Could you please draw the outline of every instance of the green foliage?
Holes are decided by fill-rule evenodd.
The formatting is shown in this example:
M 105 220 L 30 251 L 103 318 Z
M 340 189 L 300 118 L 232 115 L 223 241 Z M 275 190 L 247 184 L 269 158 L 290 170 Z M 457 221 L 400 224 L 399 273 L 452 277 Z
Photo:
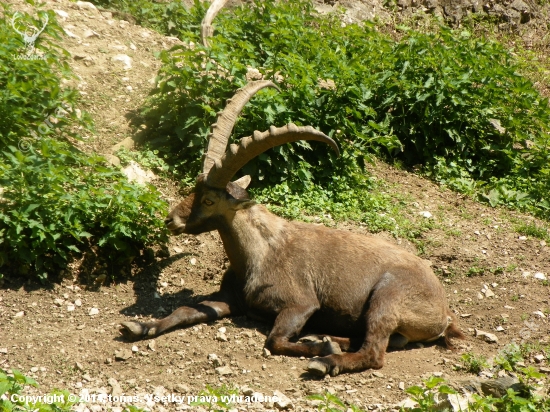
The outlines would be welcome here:
M 472 353 L 469 352 L 462 354 L 461 359 L 463 364 L 466 371 L 471 373 L 478 374 L 483 370 L 489 367 L 486 356 L 480 355 L 476 355 Z
M 147 149 L 138 151 L 130 150 L 123 147 L 116 152 L 116 156 L 121 160 L 121 164 L 125 166 L 129 164 L 133 161 L 139 164 L 144 168 L 155 172 L 162 175 L 166 175 L 170 171 L 170 167 L 163 158 L 158 156 L 158 150 L 153 150 Z
M 57 273 L 85 250 L 96 246 L 102 248 L 102 254 L 114 264 L 130 261 L 144 244 L 162 241 L 166 236 L 157 215 L 166 211 L 166 203 L 160 200 L 160 193 L 152 187 L 132 184 L 117 170 L 106 166 L 102 158 L 80 152 L 71 143 L 80 138 L 79 132 L 90 130 L 92 126 L 89 117 L 77 109 L 78 97 L 76 90 L 60 86 L 62 81 L 72 77 L 67 61 L 69 54 L 54 43 L 61 38 L 62 28 L 57 24 L 53 11 L 39 11 L 40 20 L 25 14 L 19 14 L 17 24 L 23 27 L 25 23 L 41 28 L 47 12 L 49 20 L 44 31 L 37 39 L 34 50 L 25 50 L 22 38 L 12 27 L 12 15 L 4 4 L 4 14 L 0 21 L 0 40 L 3 44 L 0 54 L 0 266 L 16 273 L 33 275 L 43 279 Z M 20 56 L 39 56 L 32 59 L 21 59 Z
M 507 371 L 515 371 L 517 363 L 523 361 L 523 355 L 521 346 L 515 343 L 511 343 L 504 348 L 503 348 L 495 358 L 495 365 L 498 367 Z
M 456 395 L 457 393 L 454 389 L 444 384 L 444 379 L 433 376 L 424 381 L 422 386 L 413 386 L 406 389 L 406 393 L 410 394 L 412 399 L 420 405 L 416 408 L 407 408 L 403 410 L 414 412 L 428 411 L 433 410 L 437 403 L 436 395 Z
M 497 42 L 475 39 L 467 32 L 440 27 L 435 33 L 425 34 L 402 27 L 403 37 L 395 42 L 379 31 L 375 25 L 342 25 L 336 15 L 318 16 L 309 1 L 281 2 L 259 0 L 241 7 L 223 10 L 214 23 L 217 31 L 208 50 L 199 45 L 198 23 L 206 7 L 199 2 L 188 12 L 173 3 L 161 6 L 152 2 L 140 2 L 139 7 L 123 1 L 109 0 L 107 4 L 137 15 L 139 20 L 172 35 L 175 31 L 185 44 L 159 54 L 163 64 L 158 77 L 158 88 L 145 110 L 155 130 L 153 142 L 161 153 L 168 153 L 190 182 L 198 172 L 210 125 L 228 97 L 246 83 L 247 66 L 256 69 L 266 78 L 275 80 L 283 90 L 279 94 L 272 90 L 261 91 L 244 110 L 235 128 L 235 136 L 249 135 L 254 129 L 265 130 L 272 124 L 280 126 L 289 122 L 316 127 L 337 140 L 344 155 L 336 159 L 324 145 L 300 143 L 274 148 L 251 161 L 242 171 L 255 177 L 255 184 L 262 188 L 288 181 L 289 187 L 310 182 L 327 186 L 335 173 L 350 183 L 363 171 L 363 160 L 373 154 L 410 165 L 422 164 L 425 174 L 455 189 L 477 195 L 494 206 L 502 205 L 531 210 L 546 218 L 550 218 L 550 205 L 546 197 L 550 184 L 550 154 L 547 149 L 550 141 L 550 110 L 547 100 L 540 96 L 530 81 L 518 74 L 519 68 L 512 55 Z M 158 22 L 168 18 L 169 28 Z
M 519 234 L 548 241 L 550 242 L 550 232 L 546 227 L 539 226 L 535 223 L 528 223 L 522 222 L 515 226 L 515 231 Z
M 0 368 L 0 411 L 5 412 L 25 411 L 30 412 L 69 412 L 74 404 L 68 391 L 55 390 L 44 397 L 46 402 L 26 402 L 24 391 L 29 386 L 38 387 L 37 382 L 14 369 L 9 373 Z M 6 395 L 6 399 L 2 399 L 2 395 Z
M 43 137 L 36 149 L 32 145 L 26 153 L 11 146 L 3 152 L 0 161 L 0 186 L 5 187 L 2 202 L 5 207 L 0 212 L 0 231 L 2 238 L 0 245 L 0 256 L 4 262 L 17 262 L 21 265 L 20 273 L 32 268 L 40 278 L 45 278 L 54 271 L 65 266 L 73 256 L 94 245 L 104 248 L 107 257 L 114 260 L 118 258 L 129 259 L 138 255 L 140 245 L 161 241 L 165 237 L 158 215 L 158 211 L 165 211 L 166 206 L 156 189 L 129 183 L 121 173 L 105 166 L 102 157 L 84 155 L 64 143 Z

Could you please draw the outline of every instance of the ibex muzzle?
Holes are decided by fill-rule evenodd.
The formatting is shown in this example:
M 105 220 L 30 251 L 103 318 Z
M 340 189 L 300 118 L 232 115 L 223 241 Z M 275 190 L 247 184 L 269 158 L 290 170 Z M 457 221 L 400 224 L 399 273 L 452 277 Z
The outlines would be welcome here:
M 291 124 L 243 138 L 238 145 L 227 145 L 234 123 L 245 104 L 259 89 L 276 86 L 267 80 L 251 83 L 236 93 L 213 125 L 202 173 L 198 177 L 194 192 L 171 211 L 166 220 L 166 227 L 175 235 L 183 233 L 196 234 L 214 230 L 219 232 L 230 263 L 219 290 L 202 303 L 193 307 L 181 307 L 164 319 L 148 322 L 123 322 L 121 332 L 130 340 L 153 337 L 173 327 L 211 321 L 226 316 L 247 314 L 271 319 L 275 322 L 266 342 L 266 347 L 274 354 L 293 356 L 319 357 L 309 363 L 307 370 L 318 375 L 360 371 L 371 368 L 382 368 L 387 345 L 403 346 L 410 341 L 430 341 L 440 338 L 463 338 L 448 305 L 443 287 L 429 267 L 418 257 L 381 239 L 299 222 L 289 222 L 272 214 L 249 198 L 246 188 L 251 180 L 247 177 L 230 182 L 237 171 L 254 157 L 274 146 L 299 140 L 315 140 L 327 143 L 338 153 L 338 147 L 332 139 L 310 127 L 299 127 Z M 322 335 L 313 338 L 297 340 L 304 327 Z

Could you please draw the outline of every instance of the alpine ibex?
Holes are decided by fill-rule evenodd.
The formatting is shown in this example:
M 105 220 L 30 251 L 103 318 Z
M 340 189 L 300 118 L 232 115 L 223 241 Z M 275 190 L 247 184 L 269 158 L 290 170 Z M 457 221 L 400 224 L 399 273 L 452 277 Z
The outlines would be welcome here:
M 271 81 L 256 81 L 248 84 L 232 98 L 213 126 L 203 164 L 203 173 L 198 176 L 194 191 L 170 212 L 164 223 L 172 234 L 197 234 L 215 230 L 219 232 L 230 263 L 221 283 L 220 290 L 195 307 L 180 307 L 164 319 L 147 322 L 123 322 L 121 332 L 130 340 L 153 337 L 177 326 L 207 322 L 231 315 L 246 315 L 274 319 L 274 325 L 264 345 L 273 353 L 291 356 L 319 357 L 309 362 L 308 371 L 317 374 L 352 372 L 383 367 L 386 348 L 392 343 L 402 347 L 409 341 L 429 341 L 463 337 L 448 306 L 444 289 L 428 265 L 420 258 L 384 240 L 300 222 L 290 222 L 272 214 L 263 206 L 250 199 L 246 189 L 250 181 L 249 176 L 230 182 L 236 172 L 254 157 L 274 146 L 300 140 L 315 140 L 327 143 L 338 153 L 338 147 L 332 139 L 311 127 L 298 127 L 292 124 L 279 128 L 272 127 L 266 132 L 257 132 L 226 148 L 235 121 L 245 104 L 260 88 L 276 87 Z M 304 326 L 317 333 L 327 334 L 315 339 L 297 340 Z

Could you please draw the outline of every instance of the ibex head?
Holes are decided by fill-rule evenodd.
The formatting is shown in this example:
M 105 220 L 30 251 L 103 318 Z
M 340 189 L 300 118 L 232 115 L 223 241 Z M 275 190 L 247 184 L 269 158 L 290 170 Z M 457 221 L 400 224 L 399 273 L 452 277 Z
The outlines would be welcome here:
M 255 131 L 252 136 L 242 138 L 239 144 L 231 144 L 226 151 L 228 141 L 236 120 L 244 106 L 256 92 L 266 87 L 277 87 L 273 82 L 263 80 L 249 83 L 237 92 L 217 118 L 217 122 L 212 125 L 212 131 L 209 137 L 208 149 L 204 157 L 203 172 L 199 175 L 193 192 L 169 213 L 165 221 L 167 228 L 175 235 L 183 233 L 196 234 L 217 229 L 222 221 L 227 219 L 238 210 L 252 206 L 254 202 L 250 199 L 246 190 L 251 178 L 246 176 L 234 182 L 230 181 L 237 171 L 252 159 L 270 148 L 290 142 L 301 140 L 317 140 L 329 144 L 338 155 L 339 151 L 337 144 L 331 138 L 309 126 L 301 127 L 291 124 L 278 128 L 272 126 L 268 131 L 263 132 Z

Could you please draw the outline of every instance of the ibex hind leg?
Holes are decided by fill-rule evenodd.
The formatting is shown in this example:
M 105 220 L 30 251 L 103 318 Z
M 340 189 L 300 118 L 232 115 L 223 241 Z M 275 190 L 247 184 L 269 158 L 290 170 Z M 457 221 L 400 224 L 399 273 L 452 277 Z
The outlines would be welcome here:
M 390 337 L 398 327 L 399 317 L 395 303 L 395 294 L 391 287 L 387 286 L 375 290 L 372 294 L 369 303 L 369 308 L 366 314 L 366 337 L 361 347 L 358 351 L 353 353 L 335 354 L 316 359 L 310 362 L 307 368 L 308 372 L 318 375 L 322 375 L 329 374 L 333 376 L 346 372 L 357 372 L 369 369 L 379 369 L 383 367 L 386 350 L 390 341 Z

